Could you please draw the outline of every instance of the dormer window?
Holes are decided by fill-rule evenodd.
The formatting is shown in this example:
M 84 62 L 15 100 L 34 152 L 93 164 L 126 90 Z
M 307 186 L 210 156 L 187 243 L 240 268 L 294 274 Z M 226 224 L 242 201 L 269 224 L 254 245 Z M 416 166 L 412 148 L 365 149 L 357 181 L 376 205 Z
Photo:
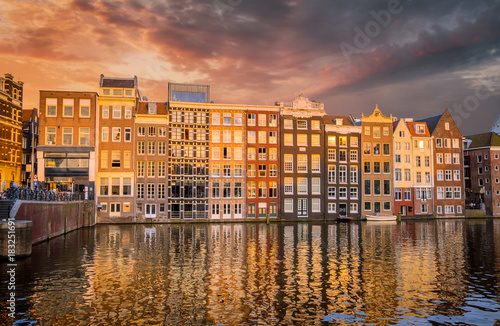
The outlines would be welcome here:
M 110 89 L 104 89 L 102 90 L 103 94 L 104 95 L 110 95 Z
M 156 114 L 156 103 L 148 103 L 148 114 Z
M 336 125 L 343 125 L 343 119 L 336 119 Z
M 445 125 L 445 130 L 450 130 L 450 126 L 448 122 L 446 122 Z
M 132 90 L 125 90 L 125 95 L 128 96 L 132 96 Z
M 122 90 L 120 89 L 113 89 L 113 95 L 116 96 L 121 96 L 122 94 Z
M 421 124 L 415 126 L 416 128 L 416 133 L 419 134 L 424 134 L 425 132 L 425 126 L 423 125 L 419 125 Z

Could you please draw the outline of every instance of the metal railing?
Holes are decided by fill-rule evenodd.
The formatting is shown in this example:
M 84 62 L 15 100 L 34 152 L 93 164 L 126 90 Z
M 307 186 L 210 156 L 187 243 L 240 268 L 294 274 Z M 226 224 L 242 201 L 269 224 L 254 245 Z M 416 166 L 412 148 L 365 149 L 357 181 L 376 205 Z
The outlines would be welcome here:
M 0 197 L 1 199 L 16 200 L 49 201 L 55 202 L 68 201 L 94 200 L 94 192 L 56 192 L 56 191 L 37 188 L 32 189 L 28 187 L 11 187 L 6 190 Z

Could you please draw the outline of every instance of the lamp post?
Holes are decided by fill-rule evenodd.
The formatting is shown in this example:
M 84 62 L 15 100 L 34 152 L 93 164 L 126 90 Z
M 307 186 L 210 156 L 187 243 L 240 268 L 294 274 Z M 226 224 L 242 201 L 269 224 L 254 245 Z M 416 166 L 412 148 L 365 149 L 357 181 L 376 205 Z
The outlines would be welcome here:
M 31 189 L 35 188 L 34 187 L 34 177 L 35 173 L 34 156 L 34 145 L 35 147 L 34 140 L 34 120 L 32 115 L 31 122 L 31 137 L 32 135 L 31 144 L 31 179 L 30 177 Z

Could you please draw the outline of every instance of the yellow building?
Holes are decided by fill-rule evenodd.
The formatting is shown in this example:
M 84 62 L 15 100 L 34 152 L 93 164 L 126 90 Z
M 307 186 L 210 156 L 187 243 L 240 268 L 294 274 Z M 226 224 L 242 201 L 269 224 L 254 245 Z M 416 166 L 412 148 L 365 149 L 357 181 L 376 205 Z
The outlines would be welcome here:
M 7 73 L 4 77 L 0 77 L 0 191 L 2 191 L 10 186 L 14 182 L 19 185 L 21 184 L 22 148 L 22 115 L 23 85 L 22 81 L 15 82 L 13 75 Z

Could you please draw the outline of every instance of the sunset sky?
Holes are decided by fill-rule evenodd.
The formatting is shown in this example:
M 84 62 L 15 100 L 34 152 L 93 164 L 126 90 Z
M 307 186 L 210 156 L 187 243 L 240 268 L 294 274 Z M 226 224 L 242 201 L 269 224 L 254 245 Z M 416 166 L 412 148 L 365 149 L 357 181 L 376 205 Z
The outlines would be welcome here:
M 211 84 L 211 99 L 218 103 L 240 103 L 272 105 L 277 101 L 290 101 L 303 92 L 309 99 L 323 102 L 328 114 L 361 116 L 372 112 L 376 103 L 385 115 L 419 118 L 440 113 L 447 107 L 464 135 L 488 131 L 500 108 L 500 1 L 413 0 L 401 1 L 287 0 L 35 0 L 0 0 L 0 74 L 11 73 L 25 83 L 24 108 L 38 107 L 38 90 L 68 90 L 97 91 L 100 74 L 107 76 L 130 77 L 137 75 L 141 92 L 151 100 L 167 101 L 167 81 Z

